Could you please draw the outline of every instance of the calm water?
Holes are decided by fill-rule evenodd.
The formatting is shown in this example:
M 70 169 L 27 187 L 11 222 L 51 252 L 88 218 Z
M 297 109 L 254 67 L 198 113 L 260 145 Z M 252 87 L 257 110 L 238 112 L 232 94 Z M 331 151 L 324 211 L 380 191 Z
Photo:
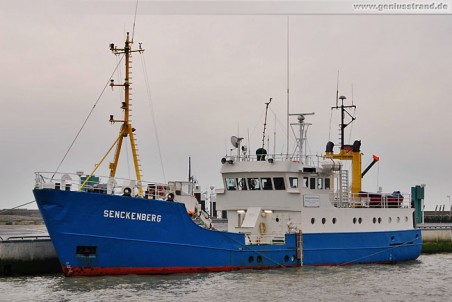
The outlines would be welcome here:
M 423 255 L 416 261 L 395 265 L 361 265 L 342 267 L 308 267 L 296 269 L 280 269 L 260 271 L 249 270 L 223 273 L 189 274 L 162 276 L 134 276 L 66 278 L 60 275 L 29 277 L 0 277 L 0 301 L 145 301 L 282 301 L 357 301 L 452 301 L 452 254 L 437 254 L 435 255 Z

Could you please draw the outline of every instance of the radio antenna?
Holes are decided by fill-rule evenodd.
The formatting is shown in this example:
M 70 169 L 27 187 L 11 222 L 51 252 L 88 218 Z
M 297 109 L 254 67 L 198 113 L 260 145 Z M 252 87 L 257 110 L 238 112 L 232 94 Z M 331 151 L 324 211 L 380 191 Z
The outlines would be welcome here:
M 337 85 L 336 100 L 336 107 L 338 107 L 338 97 L 339 99 L 338 94 L 339 79 L 339 71 L 338 69 L 337 78 Z
M 266 108 L 264 124 L 263 134 L 262 143 L 262 149 L 264 149 L 265 139 L 266 124 L 267 118 L 268 109 L 270 102 L 271 104 L 272 99 L 271 97 L 268 103 L 264 103 L 266 104 Z

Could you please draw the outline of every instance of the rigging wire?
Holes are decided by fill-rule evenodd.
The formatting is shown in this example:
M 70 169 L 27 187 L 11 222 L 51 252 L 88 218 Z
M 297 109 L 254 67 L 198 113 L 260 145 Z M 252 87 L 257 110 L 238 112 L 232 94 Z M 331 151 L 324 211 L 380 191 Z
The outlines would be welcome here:
M 121 66 L 120 66 L 117 71 L 117 80 L 120 84 L 122 77 L 122 70 Z M 118 91 L 119 99 L 121 102 L 124 101 L 124 95 L 121 91 L 121 89 L 116 90 Z M 115 56 L 117 64 L 119 64 L 119 62 L 120 58 L 117 56 Z M 113 86 L 112 89 L 113 91 Z M 124 90 L 123 88 L 122 90 Z
M 254 127 L 254 128 L 251 133 L 251 136 L 254 137 L 254 134 L 257 128 L 260 127 L 261 123 L 262 119 L 263 120 L 265 113 L 265 109 L 263 109 L 261 114 L 259 118 Z
M 73 146 L 75 142 L 78 138 L 87 122 L 101 98 L 106 89 L 110 84 L 110 81 L 113 77 L 121 62 L 124 57 L 124 54 L 119 61 L 111 75 L 106 83 L 97 99 L 83 123 L 69 147 L 62 159 L 57 168 L 54 172 L 51 178 L 52 181 L 55 175 L 59 170 L 62 164 L 66 158 Z
M 135 10 L 134 19 L 132 33 L 132 38 L 131 42 L 133 43 L 134 39 L 135 26 L 136 22 L 137 12 L 138 4 L 138 0 L 136 2 Z
M 162 155 L 159 138 L 158 133 L 157 125 L 155 116 L 155 112 L 153 107 L 151 94 L 148 75 L 147 72 L 146 62 L 144 56 L 140 56 L 143 70 L 146 87 L 147 96 L 148 98 L 148 102 L 151 113 L 151 115 L 153 123 L 154 132 L 157 144 L 158 153 L 160 161 L 164 183 L 166 183 L 166 177 L 165 172 Z
M 280 119 L 276 118 L 277 124 L 278 126 L 278 123 L 282 130 L 283 129 L 286 127 L 284 125 Z M 287 142 L 290 146 L 290 142 L 292 144 L 296 144 L 296 140 L 295 142 L 292 136 L 291 138 L 289 135 L 289 140 Z M 270 112 L 272 112 L 276 117 L 276 115 L 275 111 L 271 108 L 269 108 Z M 294 129 L 291 129 L 293 134 L 295 135 L 294 131 L 292 130 Z M 291 126 L 290 128 L 292 128 Z

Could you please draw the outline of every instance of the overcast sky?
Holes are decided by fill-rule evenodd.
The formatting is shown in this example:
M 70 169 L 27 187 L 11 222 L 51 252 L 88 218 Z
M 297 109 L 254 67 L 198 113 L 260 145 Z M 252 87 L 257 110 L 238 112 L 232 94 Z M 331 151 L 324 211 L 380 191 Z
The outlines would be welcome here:
M 289 17 L 290 112 L 316 112 L 308 120 L 312 125 L 309 132 L 309 152 L 321 155 L 329 138 L 338 143 L 338 112 L 334 112 L 331 124 L 331 106 L 335 105 L 337 74 L 340 70 L 339 91 L 357 106 L 355 123 L 347 129 L 346 140 L 362 139 L 363 167 L 370 163 L 373 154 L 380 156 L 380 162 L 364 177 L 364 190 L 376 191 L 380 185 L 386 193 L 396 190 L 409 193 L 412 185 L 426 184 L 426 205 L 433 210 L 436 204 L 448 204 L 448 195 L 452 195 L 452 161 L 450 157 L 452 146 L 451 115 L 452 105 L 452 15 L 401 15 L 325 14 L 311 15 L 294 14 Z M 287 71 L 287 16 L 283 14 L 218 14 L 190 15 L 154 14 L 144 1 L 139 3 L 134 38 L 135 42 L 142 42 L 145 54 L 133 56 L 133 122 L 138 139 L 144 179 L 153 181 L 186 180 L 188 173 L 188 156 L 192 157 L 192 172 L 203 187 L 221 187 L 220 160 L 231 147 L 229 140 L 233 134 L 248 138 L 253 153 L 261 142 L 265 104 L 271 96 L 267 132 L 276 135 L 278 153 L 286 149 L 285 138 Z M 0 1 L 0 103 L 1 109 L 0 130 L 0 188 L 4 192 L 0 200 L 0 208 L 10 208 L 33 200 L 34 172 L 55 170 L 116 66 L 117 58 L 108 50 L 111 42 L 123 47 L 125 32 L 133 29 L 135 1 L 125 1 L 126 13 L 120 13 L 112 1 L 24 1 Z M 77 170 L 90 171 L 116 138 L 119 126 L 108 123 L 110 113 L 119 118 L 120 108 L 119 90 L 107 88 L 60 170 L 73 173 Z M 166 179 L 163 178 L 150 106 L 153 105 Z M 147 96 L 144 69 L 148 76 L 151 99 Z M 103 165 L 97 174 L 108 175 L 108 165 Z M 120 167 L 123 177 L 128 175 L 127 163 Z M 117 82 L 122 82 L 123 74 L 114 76 Z

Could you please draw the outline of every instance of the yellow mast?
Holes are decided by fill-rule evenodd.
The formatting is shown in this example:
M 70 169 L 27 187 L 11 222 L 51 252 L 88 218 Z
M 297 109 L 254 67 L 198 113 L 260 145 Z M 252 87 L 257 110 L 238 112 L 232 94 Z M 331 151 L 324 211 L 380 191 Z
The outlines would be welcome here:
M 110 44 L 110 49 L 115 55 L 124 54 L 125 56 L 125 80 L 123 84 L 115 84 L 113 79 L 111 80 L 110 87 L 119 86 L 124 87 L 125 96 L 121 108 L 124 112 L 123 120 L 115 120 L 112 114 L 110 117 L 110 123 L 121 122 L 122 124 L 120 130 L 120 136 L 116 144 L 116 148 L 113 162 L 111 162 L 109 166 L 110 170 L 110 177 L 115 177 L 123 140 L 128 136 L 130 140 L 136 176 L 136 178 L 139 184 L 140 196 L 143 196 L 143 190 L 141 184 L 141 173 L 137 150 L 133 133 L 135 130 L 130 122 L 131 102 L 130 92 L 131 88 L 130 65 L 131 61 L 130 60 L 132 52 L 138 52 L 140 53 L 144 51 L 141 47 L 141 42 L 138 50 L 132 50 L 130 46 L 134 43 L 129 38 L 129 32 L 127 32 L 127 36 L 124 48 L 117 48 L 114 44 Z
M 351 191 L 353 195 L 360 193 L 362 189 L 362 176 L 361 172 L 362 168 L 362 164 L 361 153 L 360 149 L 361 143 L 360 141 L 355 141 L 352 146 L 346 146 L 344 143 L 344 129 L 356 119 L 356 118 L 350 115 L 346 110 L 348 108 L 356 108 L 356 105 L 344 105 L 345 96 L 338 97 L 342 102 L 340 106 L 337 104 L 332 109 L 341 109 L 341 147 L 339 153 L 335 154 L 333 152 L 334 143 L 330 142 L 328 143 L 324 158 L 329 158 L 343 160 L 352 160 L 352 184 Z M 346 113 L 350 116 L 351 120 L 349 123 L 345 124 L 345 115 Z

